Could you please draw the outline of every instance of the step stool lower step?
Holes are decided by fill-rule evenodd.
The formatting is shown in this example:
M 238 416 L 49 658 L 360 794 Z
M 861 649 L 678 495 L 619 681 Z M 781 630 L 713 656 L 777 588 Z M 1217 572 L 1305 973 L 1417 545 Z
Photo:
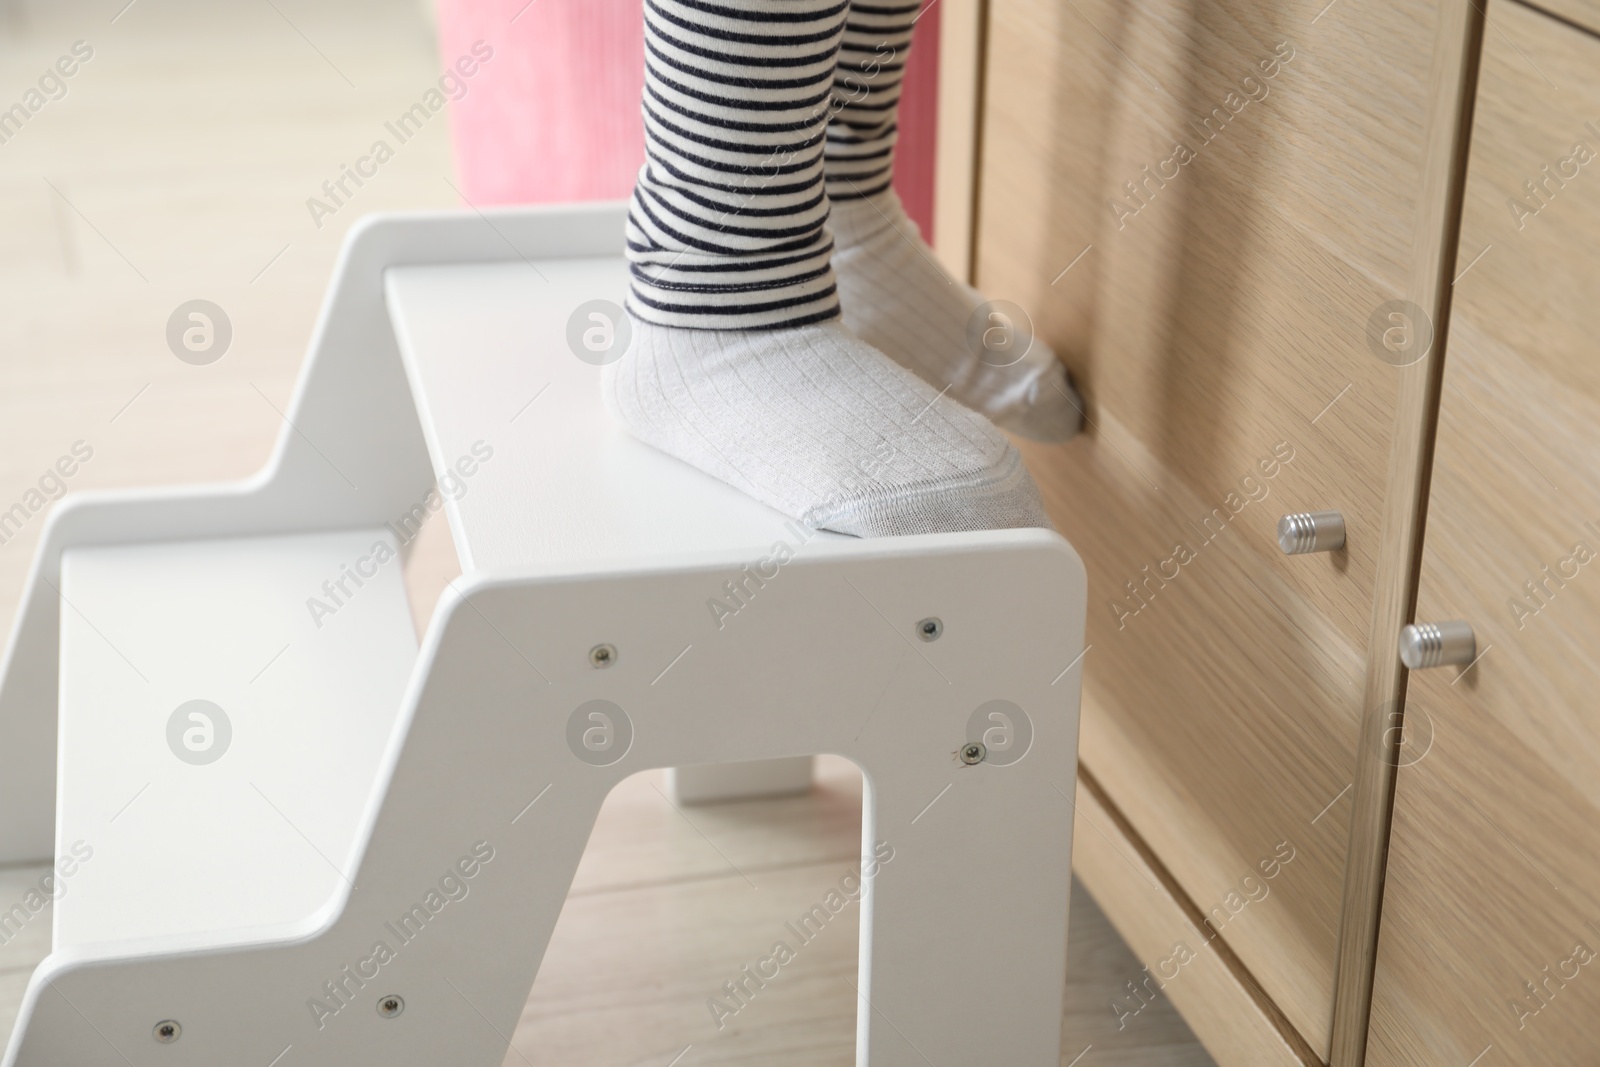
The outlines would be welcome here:
M 327 903 L 351 866 L 353 849 L 418 651 L 393 536 L 382 528 L 303 535 L 72 549 L 64 553 L 57 856 L 73 859 L 55 913 L 55 951 L 93 943 L 193 934 L 215 943 L 220 935 L 305 922 Z

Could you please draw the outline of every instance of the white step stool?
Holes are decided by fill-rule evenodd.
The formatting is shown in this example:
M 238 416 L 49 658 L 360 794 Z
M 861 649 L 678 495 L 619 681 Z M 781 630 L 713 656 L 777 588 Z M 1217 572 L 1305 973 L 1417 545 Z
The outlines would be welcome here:
M 568 319 L 587 300 L 622 301 L 622 206 L 393 217 L 363 222 L 346 243 L 279 446 L 267 470 L 244 485 L 74 496 L 51 516 L 0 675 L 0 863 L 60 858 L 52 953 L 34 973 L 3 1067 L 500 1065 L 602 800 L 621 779 L 643 769 L 740 762 L 738 770 L 679 779 L 684 795 L 803 785 L 811 754 L 831 751 L 855 760 L 865 774 L 858 1065 L 1059 1064 L 1085 580 L 1080 560 L 1060 536 L 1039 529 L 862 540 L 812 533 L 732 489 L 626 437 L 600 409 L 595 368 L 568 351 Z M 442 600 L 418 652 L 395 558 L 438 476 L 464 574 Z M 707 602 L 729 602 L 728 581 L 743 587 L 742 607 L 719 626 Z

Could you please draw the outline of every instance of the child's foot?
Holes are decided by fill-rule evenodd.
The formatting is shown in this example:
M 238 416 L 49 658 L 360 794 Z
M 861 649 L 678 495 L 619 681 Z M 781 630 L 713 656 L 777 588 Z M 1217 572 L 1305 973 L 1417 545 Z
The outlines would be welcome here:
M 811 526 L 861 536 L 871 536 L 1050 525 L 1036 487 L 1017 453 L 985 418 L 956 403 L 850 333 L 838 320 L 779 330 L 714 331 L 659 326 L 635 319 L 628 353 L 604 370 L 603 387 L 608 407 L 636 437 L 723 480 Z
M 974 315 L 985 302 L 983 294 L 955 280 L 939 265 L 892 189 L 865 199 L 838 200 L 832 205 L 831 226 L 837 243 L 834 258 L 843 316 L 850 330 L 932 385 L 1011 432 L 1040 441 L 1063 441 L 1078 432 L 1082 422 L 1081 402 L 1050 346 L 1028 334 L 1027 324 L 997 318 L 973 325 Z

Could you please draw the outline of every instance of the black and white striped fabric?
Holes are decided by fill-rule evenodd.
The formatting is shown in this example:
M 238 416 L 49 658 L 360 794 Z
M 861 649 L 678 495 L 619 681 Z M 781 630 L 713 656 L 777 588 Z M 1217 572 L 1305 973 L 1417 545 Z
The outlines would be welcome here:
M 922 5 L 904 0 L 854 0 L 850 7 L 834 83 L 834 116 L 827 130 L 824 156 L 827 193 L 832 201 L 860 199 L 886 191 L 892 182 L 892 159 L 898 131 L 897 115 L 912 31 Z
M 644 0 L 646 73 L 643 107 L 647 156 L 632 199 L 627 238 L 633 278 L 629 309 L 639 318 L 661 325 L 701 329 L 784 328 L 832 319 L 840 313 L 831 260 L 833 238 L 826 225 L 830 200 L 867 197 L 889 188 L 900 91 L 917 3 L 828 0 Z
M 629 310 L 646 322 L 697 329 L 783 328 L 828 320 L 838 315 L 823 168 L 823 142 L 848 0 L 644 0 L 646 65 L 643 110 L 647 154 L 631 202 L 627 239 L 633 279 Z

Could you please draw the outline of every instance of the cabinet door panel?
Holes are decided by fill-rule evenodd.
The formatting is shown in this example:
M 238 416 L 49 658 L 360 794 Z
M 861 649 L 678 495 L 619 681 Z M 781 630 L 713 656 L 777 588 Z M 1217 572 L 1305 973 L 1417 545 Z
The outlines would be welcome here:
M 1308 1046 L 1326 1056 L 1347 827 L 1379 532 L 1396 400 L 1396 369 L 1372 348 L 1367 323 L 1407 282 L 1434 7 L 1420 0 L 1277 3 L 1201 0 L 993 0 L 978 223 L 978 281 L 991 297 L 1017 301 L 1068 361 L 1090 401 L 1088 434 L 1064 446 L 1024 450 L 1062 528 L 1088 564 L 1092 597 L 1081 754 L 1109 796 Z M 1327 508 L 1345 513 L 1348 549 L 1333 555 L 1284 557 L 1274 536 L 1280 514 Z M 1288 864 L 1269 863 L 1279 845 L 1295 854 Z
M 1367 1062 L 1376 1066 L 1482 1060 L 1483 1065 L 1593 1063 L 1600 1029 L 1600 768 L 1600 488 L 1594 476 L 1600 453 L 1600 168 L 1600 38 L 1519 5 L 1498 0 L 1489 8 L 1419 590 L 1418 619 L 1467 619 L 1477 634 L 1478 665 L 1413 673 L 1409 685 L 1406 729 L 1421 760 L 1398 771 Z M 1530 195 L 1526 181 L 1545 182 L 1544 195 Z M 1573 158 L 1580 142 L 1589 163 Z
M 1600 0 L 1540 0 L 1539 7 L 1559 18 L 1568 21 L 1576 26 L 1600 34 Z

